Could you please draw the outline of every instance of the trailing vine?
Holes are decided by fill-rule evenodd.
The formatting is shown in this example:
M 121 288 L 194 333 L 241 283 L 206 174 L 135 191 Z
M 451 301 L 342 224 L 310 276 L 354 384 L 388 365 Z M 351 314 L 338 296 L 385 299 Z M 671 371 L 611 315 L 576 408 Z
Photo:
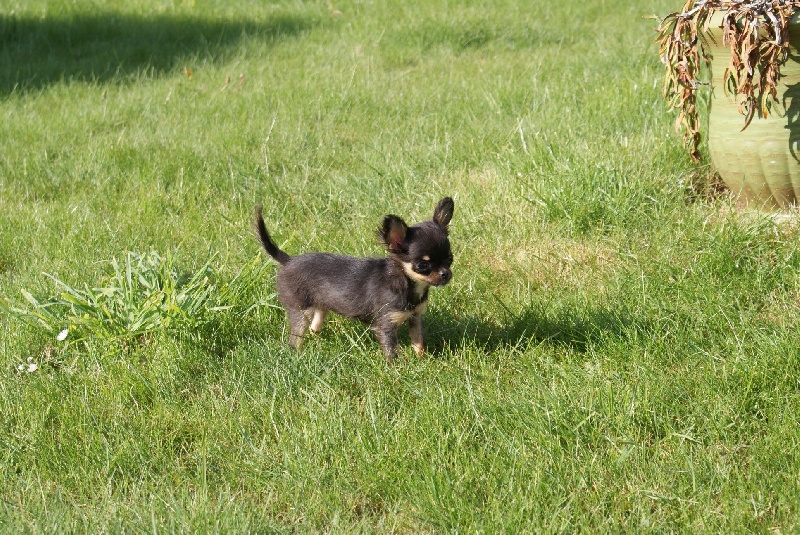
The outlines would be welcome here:
M 737 97 L 738 108 L 744 119 L 744 131 L 757 113 L 766 118 L 777 101 L 777 84 L 780 77 L 780 67 L 787 61 L 789 44 L 787 26 L 795 10 L 800 8 L 800 0 L 688 0 L 681 11 L 671 13 L 661 19 L 657 29 L 661 60 L 665 67 L 663 94 L 672 107 L 680 111 L 675 126 L 684 132 L 683 141 L 693 161 L 700 161 L 699 144 L 701 140 L 697 107 L 697 88 L 703 84 L 698 77 L 702 63 L 708 64 L 709 60 L 705 48 L 710 18 L 717 11 L 724 11 L 722 23 L 723 43 L 731 48 L 730 64 L 723 73 L 723 89 L 726 95 Z

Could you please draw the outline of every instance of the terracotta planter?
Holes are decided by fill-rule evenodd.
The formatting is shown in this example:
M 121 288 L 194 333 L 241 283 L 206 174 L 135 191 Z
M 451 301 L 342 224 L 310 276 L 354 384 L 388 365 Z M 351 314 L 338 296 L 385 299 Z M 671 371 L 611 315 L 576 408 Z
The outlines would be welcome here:
M 712 86 L 709 117 L 708 145 L 712 162 L 727 186 L 739 196 L 740 204 L 763 209 L 781 209 L 800 204 L 800 12 L 795 13 L 789 24 L 790 47 L 789 60 L 782 66 L 778 98 L 780 105 L 772 107 L 772 113 L 765 119 L 757 112 L 747 129 L 743 131 L 744 117 L 738 112 L 737 105 L 723 91 L 722 76 L 730 60 L 729 48 L 722 45 L 721 15 L 718 11 L 711 19 L 710 28 L 713 38 L 708 43 L 712 59 L 711 64 Z

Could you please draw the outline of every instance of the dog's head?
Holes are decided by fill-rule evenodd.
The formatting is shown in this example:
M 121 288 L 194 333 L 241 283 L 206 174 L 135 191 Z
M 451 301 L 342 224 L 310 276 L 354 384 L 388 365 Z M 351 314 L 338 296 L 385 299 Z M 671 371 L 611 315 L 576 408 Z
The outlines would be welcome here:
M 389 253 L 402 263 L 406 275 L 414 281 L 434 286 L 446 285 L 452 277 L 451 266 L 453 258 L 448 237 L 448 226 L 453 214 L 454 203 L 451 197 L 445 197 L 437 204 L 432 219 L 409 227 L 400 217 L 392 215 L 385 216 L 379 234 Z

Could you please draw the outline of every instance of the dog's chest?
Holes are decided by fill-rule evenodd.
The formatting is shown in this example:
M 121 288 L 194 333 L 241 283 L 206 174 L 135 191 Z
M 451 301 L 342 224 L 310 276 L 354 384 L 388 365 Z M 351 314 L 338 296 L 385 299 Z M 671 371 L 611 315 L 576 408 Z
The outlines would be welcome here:
M 429 286 L 426 284 L 413 282 L 409 284 L 406 299 L 406 311 L 416 311 L 420 309 L 422 305 L 427 305 L 428 295 L 428 290 Z
M 406 305 L 404 310 L 397 310 L 387 313 L 391 323 L 397 326 L 401 325 L 410 319 L 415 316 L 421 317 L 427 309 L 428 285 L 420 283 L 411 282 L 407 289 Z
M 422 301 L 411 310 L 390 312 L 388 316 L 391 323 L 396 326 L 400 326 L 412 318 L 416 317 L 421 320 L 422 317 L 427 309 L 428 301 Z
M 428 290 L 429 286 L 427 284 L 419 282 L 412 282 L 411 286 L 409 289 L 409 303 L 413 306 L 411 307 L 415 307 L 420 303 L 427 300 Z

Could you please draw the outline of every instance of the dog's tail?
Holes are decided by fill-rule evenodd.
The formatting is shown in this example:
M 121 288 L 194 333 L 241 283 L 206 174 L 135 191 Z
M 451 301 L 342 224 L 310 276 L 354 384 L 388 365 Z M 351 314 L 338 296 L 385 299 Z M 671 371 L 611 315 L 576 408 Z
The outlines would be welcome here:
M 292 258 L 286 253 L 278 248 L 271 239 L 267 231 L 262 215 L 262 205 L 257 205 L 255 212 L 255 225 L 261 242 L 264 248 L 270 256 L 274 258 L 279 264 L 284 265 Z

